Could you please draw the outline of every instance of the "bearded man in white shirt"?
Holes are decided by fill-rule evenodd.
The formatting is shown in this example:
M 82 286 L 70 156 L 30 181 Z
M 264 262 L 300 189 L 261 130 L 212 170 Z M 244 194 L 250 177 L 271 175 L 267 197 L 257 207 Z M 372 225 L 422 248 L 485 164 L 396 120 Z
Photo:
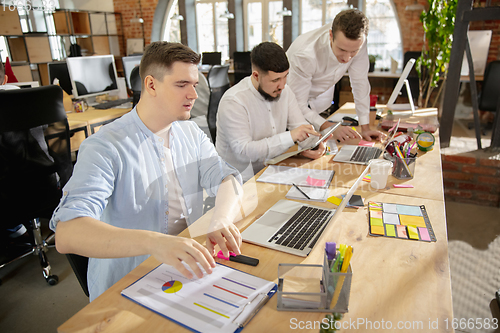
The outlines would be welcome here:
M 311 135 L 320 136 L 304 118 L 295 98 L 294 94 L 286 84 L 289 70 L 289 62 L 283 49 L 279 45 L 269 42 L 264 42 L 254 47 L 251 53 L 252 75 L 243 79 L 224 94 L 220 102 L 217 115 L 217 133 L 216 148 L 219 155 L 227 162 L 241 172 L 244 181 L 248 180 L 263 168 L 265 160 L 275 157 L 287 151 L 296 142 L 300 142 L 306 139 Z M 307 150 L 301 154 L 312 159 L 320 158 L 325 152 L 325 145 L 322 141 L 317 150 Z
M 318 114 L 329 108 L 333 98 L 334 86 L 344 75 L 348 71 L 362 135 L 365 140 L 375 139 L 381 141 L 385 135 L 380 132 L 369 128 L 369 119 L 370 85 L 368 79 L 369 62 L 366 41 L 368 33 L 368 20 L 364 14 L 357 9 L 350 9 L 341 12 L 336 16 L 330 28 L 329 24 L 301 35 L 293 42 L 287 52 L 290 63 L 290 71 L 288 85 L 295 94 L 299 105 L 306 119 L 316 127 L 322 130 L 332 125 Z M 344 126 L 341 140 L 354 135 Z

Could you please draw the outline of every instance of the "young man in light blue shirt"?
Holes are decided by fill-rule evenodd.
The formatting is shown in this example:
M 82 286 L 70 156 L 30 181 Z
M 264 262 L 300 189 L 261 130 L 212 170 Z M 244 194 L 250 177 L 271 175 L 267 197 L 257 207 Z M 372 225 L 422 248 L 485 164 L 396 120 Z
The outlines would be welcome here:
M 74 253 L 89 257 L 88 284 L 91 301 L 152 254 L 159 261 L 173 266 L 189 279 L 194 276 L 182 263 L 186 263 L 199 278 L 203 274 L 197 263 L 209 274 L 215 265 L 213 257 L 216 243 L 227 256 L 230 250 L 240 254 L 241 236 L 233 222 L 238 213 L 242 194 L 241 175 L 218 156 L 212 143 L 196 124 L 187 120 L 197 95 L 195 89 L 198 82 L 197 65 L 201 57 L 183 44 L 156 42 L 147 47 L 140 64 L 142 91 L 140 100 L 133 110 L 85 140 L 80 149 L 73 176 L 63 190 L 63 197 L 51 220 L 51 228 L 56 231 L 56 246 L 60 253 Z M 194 240 L 174 236 L 185 226 L 193 223 L 202 215 L 203 189 L 210 195 L 216 195 L 216 206 L 207 235 L 207 249 Z

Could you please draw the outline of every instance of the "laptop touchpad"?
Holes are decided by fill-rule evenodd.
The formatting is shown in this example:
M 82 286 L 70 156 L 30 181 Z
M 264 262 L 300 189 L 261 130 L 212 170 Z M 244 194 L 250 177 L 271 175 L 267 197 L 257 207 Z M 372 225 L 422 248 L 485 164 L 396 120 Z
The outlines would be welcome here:
M 270 210 L 262 217 L 262 218 L 257 221 L 256 222 L 256 223 L 275 228 L 279 228 L 286 220 L 290 218 L 290 214 L 286 214 Z

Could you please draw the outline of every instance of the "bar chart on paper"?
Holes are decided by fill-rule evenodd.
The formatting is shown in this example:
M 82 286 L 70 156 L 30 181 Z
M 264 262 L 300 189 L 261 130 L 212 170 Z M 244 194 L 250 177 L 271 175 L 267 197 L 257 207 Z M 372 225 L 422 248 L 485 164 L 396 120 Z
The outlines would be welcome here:
M 244 320 L 255 308 L 275 287 L 274 283 L 222 265 L 217 265 L 214 269 L 212 274 L 206 274 L 201 278 L 187 279 L 174 268 L 170 266 L 162 264 L 133 284 L 122 291 L 122 295 L 182 325 L 200 332 L 234 332 Z

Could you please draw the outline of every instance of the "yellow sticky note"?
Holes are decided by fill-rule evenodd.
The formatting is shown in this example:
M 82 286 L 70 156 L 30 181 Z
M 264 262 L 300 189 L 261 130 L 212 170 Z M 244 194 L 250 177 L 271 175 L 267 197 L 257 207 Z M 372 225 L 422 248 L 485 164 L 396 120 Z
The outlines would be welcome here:
M 382 219 L 378 218 L 370 218 L 370 225 L 375 226 L 383 226 L 383 222 Z
M 333 196 L 327 199 L 327 201 L 336 205 L 339 206 L 342 201 L 343 200 L 337 197 Z
M 396 237 L 395 226 L 391 224 L 385 224 L 386 234 L 389 237 Z
M 419 238 L 418 234 L 417 227 L 408 225 L 407 227 L 408 231 L 408 235 L 410 239 L 414 239 L 418 240 Z
M 426 227 L 424 218 L 421 216 L 401 215 L 399 215 L 401 225 L 410 225 L 418 227 Z
M 386 234 L 384 232 L 384 227 L 382 226 L 373 226 L 373 225 L 369 228 L 371 229 L 371 233 L 374 234 L 378 235 L 382 235 Z

